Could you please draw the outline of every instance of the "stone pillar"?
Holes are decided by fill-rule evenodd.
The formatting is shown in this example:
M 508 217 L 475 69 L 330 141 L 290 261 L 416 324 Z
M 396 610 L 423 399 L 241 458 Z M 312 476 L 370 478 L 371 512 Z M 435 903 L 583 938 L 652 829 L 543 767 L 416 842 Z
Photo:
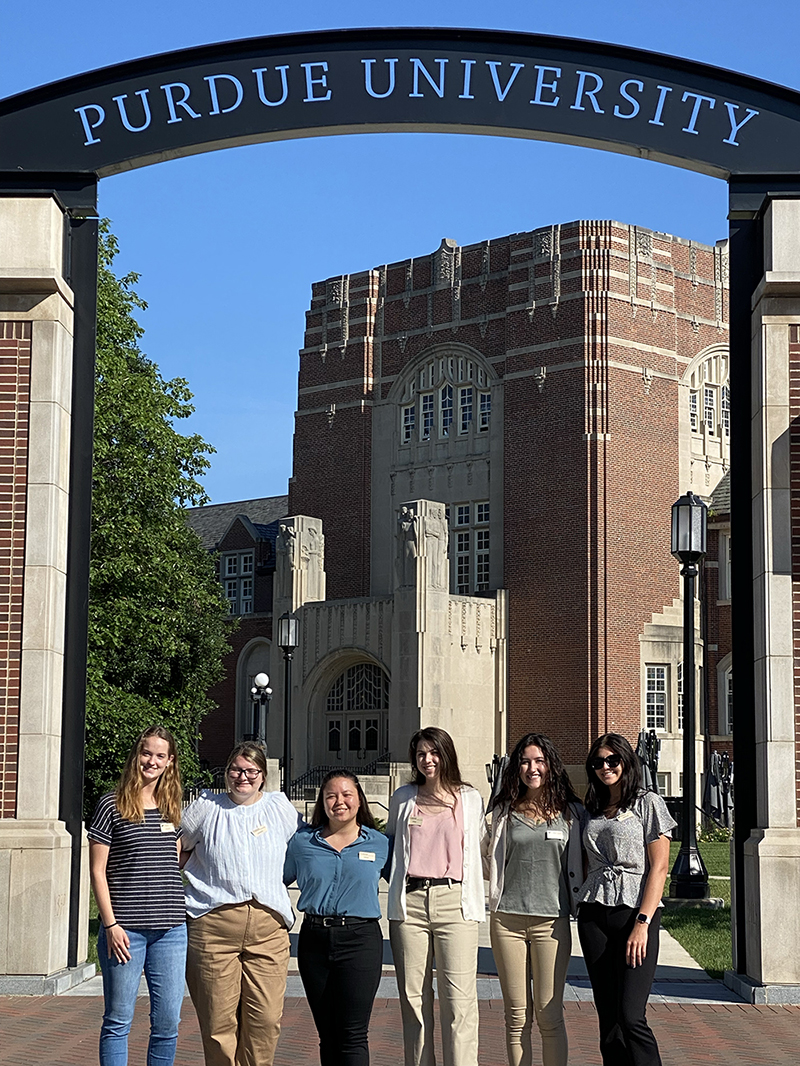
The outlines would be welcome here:
M 50 197 L 10 198 L 0 199 L 0 557 L 0 587 L 4 670 L 0 683 L 3 705 L 0 720 L 0 976 L 0 992 L 50 991 L 67 964 L 68 914 L 71 839 L 58 815 L 61 738 L 72 372 L 73 294 L 63 277 L 65 223 L 63 212 Z M 88 917 L 88 879 L 84 877 L 83 913 Z
M 452 713 L 445 688 L 448 677 L 449 638 L 448 633 L 449 577 L 448 552 L 448 528 L 444 503 L 418 500 L 402 504 L 397 513 L 394 592 L 395 620 L 393 635 L 391 704 L 389 747 L 394 752 L 405 752 L 410 735 L 421 726 L 436 725 L 453 733 Z
M 754 295 L 752 310 L 752 389 L 751 412 L 753 428 L 752 485 L 756 744 L 749 765 L 736 765 L 736 775 L 756 774 L 757 825 L 744 845 L 747 981 L 730 974 L 725 980 L 749 998 L 763 1002 L 797 1002 L 800 995 L 800 915 L 795 903 L 800 872 L 800 830 L 798 826 L 797 722 L 794 671 L 800 648 L 800 636 L 793 620 L 793 533 L 800 536 L 800 514 L 792 512 L 792 467 L 800 456 L 800 441 L 792 442 L 790 430 L 800 413 L 800 200 L 772 200 L 764 214 L 764 276 Z
M 303 701 L 303 646 L 307 633 L 302 610 L 305 603 L 324 601 L 326 593 L 326 583 L 323 528 L 321 519 L 300 515 L 281 518 L 276 545 L 276 565 L 273 600 L 273 636 L 270 673 L 274 694 L 272 714 L 280 719 L 280 743 L 282 751 L 284 732 L 285 685 L 285 660 L 277 642 L 277 619 L 286 612 L 296 613 L 300 619 L 299 632 L 300 645 L 294 655 L 292 671 L 292 779 L 298 775 L 298 766 L 305 766 L 307 741 L 314 733 L 308 710 Z M 297 751 L 303 751 L 302 762 L 298 762 Z

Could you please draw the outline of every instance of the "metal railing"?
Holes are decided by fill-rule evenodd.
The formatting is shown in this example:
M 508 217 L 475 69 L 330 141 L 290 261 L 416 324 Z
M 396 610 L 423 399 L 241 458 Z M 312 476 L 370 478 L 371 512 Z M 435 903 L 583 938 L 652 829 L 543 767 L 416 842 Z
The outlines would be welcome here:
M 370 762 L 351 766 L 343 764 L 323 764 L 313 767 L 291 782 L 290 791 L 290 799 L 295 800 L 302 800 L 307 799 L 306 790 L 317 790 L 328 773 L 345 770 L 354 773 L 359 777 L 375 775 L 388 776 L 388 764 L 391 759 L 391 752 L 387 751 Z

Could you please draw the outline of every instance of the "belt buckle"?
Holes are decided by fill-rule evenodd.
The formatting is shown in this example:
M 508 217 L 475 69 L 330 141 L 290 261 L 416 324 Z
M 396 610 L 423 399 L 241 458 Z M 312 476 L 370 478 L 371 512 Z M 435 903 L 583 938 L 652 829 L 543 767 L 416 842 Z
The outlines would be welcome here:
M 333 926 L 335 921 L 334 917 L 328 916 L 324 916 L 322 920 L 323 927 L 329 928 Z

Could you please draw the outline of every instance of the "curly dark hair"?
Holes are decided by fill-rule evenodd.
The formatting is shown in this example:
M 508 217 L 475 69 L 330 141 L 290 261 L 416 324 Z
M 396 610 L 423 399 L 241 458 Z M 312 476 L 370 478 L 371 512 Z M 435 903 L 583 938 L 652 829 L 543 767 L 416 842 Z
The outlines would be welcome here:
M 439 756 L 440 775 L 439 779 L 442 785 L 447 791 L 454 793 L 467 784 L 461 777 L 456 751 L 452 738 L 445 730 L 437 727 L 426 727 L 417 731 L 411 738 L 409 745 L 409 758 L 412 774 L 412 782 L 418 786 L 422 786 L 427 780 L 417 767 L 416 757 L 417 747 L 420 741 L 426 741 L 432 745 Z
M 569 815 L 569 803 L 579 801 L 557 749 L 548 736 L 537 733 L 530 733 L 523 736 L 516 744 L 510 755 L 504 771 L 501 786 L 491 803 L 490 810 L 500 807 L 511 807 L 526 794 L 527 788 L 521 780 L 521 765 L 525 750 L 530 746 L 536 746 L 541 750 L 546 762 L 548 773 L 542 786 L 544 810 L 554 815 L 561 814 Z
M 356 819 L 359 826 L 365 826 L 372 829 L 376 828 L 374 819 L 371 812 L 357 775 L 351 771 L 343 768 L 331 771 L 324 777 L 320 787 L 310 823 L 313 828 L 323 827 L 329 825 L 329 819 L 325 810 L 324 799 L 325 786 L 335 779 L 344 778 L 351 781 L 355 785 L 359 800 L 359 807 L 356 815 Z
M 622 761 L 622 775 L 620 779 L 621 792 L 618 810 L 628 809 L 642 791 L 642 779 L 639 761 L 627 739 L 618 733 L 607 733 L 597 738 L 590 748 L 586 761 L 588 785 L 584 802 L 587 811 L 593 816 L 603 813 L 610 805 L 610 791 L 591 767 L 591 763 L 602 747 L 620 756 Z

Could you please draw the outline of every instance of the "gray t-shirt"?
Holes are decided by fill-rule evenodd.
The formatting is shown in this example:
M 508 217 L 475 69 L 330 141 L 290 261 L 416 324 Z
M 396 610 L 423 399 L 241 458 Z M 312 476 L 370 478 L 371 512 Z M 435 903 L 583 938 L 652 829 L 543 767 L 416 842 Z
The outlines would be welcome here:
M 497 907 L 498 912 L 544 917 L 562 917 L 571 914 L 566 874 L 566 855 L 570 824 L 561 813 L 550 822 L 536 823 L 514 811 L 510 813 L 506 833 L 506 860 L 502 895 Z
M 640 906 L 649 867 L 646 846 L 661 835 L 669 836 L 676 824 L 661 797 L 651 792 L 642 792 L 628 809 L 619 811 L 612 819 L 601 815 L 591 817 L 587 814 L 583 829 L 583 841 L 588 860 L 588 874 L 577 903 L 594 902 L 607 906 L 625 905 L 635 908 Z

